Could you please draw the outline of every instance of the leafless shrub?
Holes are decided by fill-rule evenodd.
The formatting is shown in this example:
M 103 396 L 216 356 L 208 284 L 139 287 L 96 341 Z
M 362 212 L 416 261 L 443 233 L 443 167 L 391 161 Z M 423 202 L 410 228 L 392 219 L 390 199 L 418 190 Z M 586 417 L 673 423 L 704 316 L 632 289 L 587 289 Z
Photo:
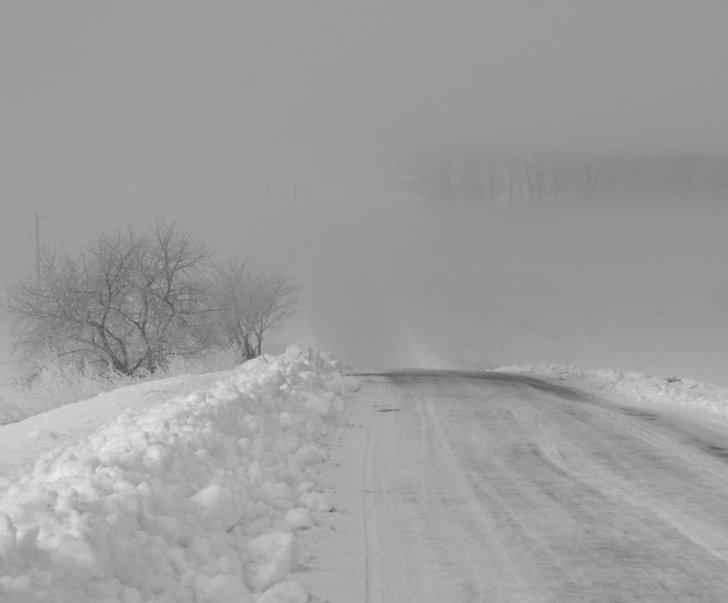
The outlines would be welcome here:
M 262 352 L 264 339 L 268 331 L 278 326 L 284 320 L 294 313 L 296 307 L 298 285 L 287 276 L 264 273 L 254 270 L 246 259 L 242 259 L 218 266 L 215 272 L 216 276 L 215 292 L 219 314 L 218 324 L 227 340 L 237 348 L 242 359 L 246 360 L 259 356 Z
M 176 225 L 158 222 L 140 234 L 130 228 L 110 233 L 100 233 L 90 247 L 76 254 L 44 251 L 41 255 L 38 275 L 20 282 L 10 289 L 4 309 L 15 319 L 14 337 L 16 347 L 28 358 L 47 350 L 76 363 L 93 362 L 105 365 L 122 374 L 133 375 L 143 372 L 153 373 L 173 355 L 193 355 L 214 344 L 211 325 L 212 311 L 209 305 L 204 278 L 206 266 L 211 255 L 206 247 Z

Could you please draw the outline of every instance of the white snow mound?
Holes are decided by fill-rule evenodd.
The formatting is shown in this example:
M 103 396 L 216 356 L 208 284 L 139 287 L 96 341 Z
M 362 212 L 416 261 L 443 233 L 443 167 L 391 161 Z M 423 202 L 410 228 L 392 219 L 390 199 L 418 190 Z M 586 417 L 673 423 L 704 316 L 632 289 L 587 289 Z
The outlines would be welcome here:
M 246 363 L 206 391 L 198 391 L 135 411 L 129 410 L 72 447 L 43 455 L 30 472 L 20 473 L 0 496 L 0 601 L 104 602 L 172 602 L 306 601 L 308 595 L 287 578 L 296 562 L 295 530 L 310 527 L 309 510 L 319 510 L 324 496 L 314 490 L 309 468 L 325 456 L 317 445 L 340 419 L 345 397 L 357 386 L 355 380 L 342 375 L 337 362 L 306 347 L 292 346 L 279 357 L 265 356 Z M 305 495 L 307 504 L 301 509 L 301 497 Z

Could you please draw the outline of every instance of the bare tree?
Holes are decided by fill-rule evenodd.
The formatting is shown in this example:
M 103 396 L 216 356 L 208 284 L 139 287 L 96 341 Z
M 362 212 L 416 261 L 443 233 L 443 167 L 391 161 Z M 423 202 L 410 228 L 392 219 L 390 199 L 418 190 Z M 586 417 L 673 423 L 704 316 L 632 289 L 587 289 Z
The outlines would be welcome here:
M 264 337 L 269 330 L 278 326 L 285 319 L 291 316 L 295 311 L 297 300 L 297 285 L 287 277 L 281 275 L 265 274 L 258 274 L 254 279 L 250 299 L 252 303 L 249 314 L 253 333 L 256 341 L 256 347 L 255 352 L 256 356 L 261 354 Z
M 476 150 L 466 148 L 453 156 L 454 184 L 453 196 L 455 200 L 473 204 L 483 204 L 486 199 L 486 192 L 485 171 L 486 163 L 481 153 Z
M 240 259 L 216 266 L 215 277 L 214 303 L 218 313 L 218 325 L 221 337 L 225 339 L 236 347 L 243 361 L 255 357 L 255 345 L 248 315 L 249 302 L 248 298 L 253 276 L 247 259 Z
M 15 346 L 29 357 L 46 347 L 59 355 L 78 360 L 97 360 L 124 374 L 132 375 L 142 370 L 153 372 L 165 363 L 171 355 L 192 355 L 215 343 L 211 327 L 212 313 L 208 303 L 203 271 L 210 256 L 206 247 L 175 225 L 158 222 L 145 232 L 137 233 L 130 229 L 100 234 L 89 248 L 76 254 L 43 251 L 41 255 L 39 277 L 18 282 L 9 292 L 5 308 L 15 319 Z
M 457 186 L 457 166 L 452 152 L 448 150 L 442 151 L 438 150 L 414 153 L 402 167 L 400 176 L 398 180 L 398 188 L 402 189 L 415 194 L 425 200 L 440 203 L 452 203 L 455 199 L 455 190 Z
M 242 259 L 217 267 L 216 294 L 218 301 L 216 305 L 220 314 L 219 324 L 225 337 L 238 349 L 243 360 L 247 360 L 262 355 L 264 340 L 268 332 L 294 313 L 296 308 L 298 285 L 286 276 L 257 272 L 252 269 L 247 260 Z
M 547 180 L 547 167 L 545 157 L 539 154 L 533 153 L 519 158 L 516 169 L 518 176 L 519 197 L 522 202 L 527 203 L 541 200 L 545 192 Z
M 488 153 L 486 159 L 486 177 L 487 197 L 489 202 L 494 205 L 497 203 L 505 187 L 504 186 L 502 172 L 503 168 L 502 164 L 505 162 L 503 158 L 494 153 Z
M 581 164 L 582 196 L 583 200 L 589 202 L 595 194 L 603 176 L 602 162 L 592 157 L 587 157 Z

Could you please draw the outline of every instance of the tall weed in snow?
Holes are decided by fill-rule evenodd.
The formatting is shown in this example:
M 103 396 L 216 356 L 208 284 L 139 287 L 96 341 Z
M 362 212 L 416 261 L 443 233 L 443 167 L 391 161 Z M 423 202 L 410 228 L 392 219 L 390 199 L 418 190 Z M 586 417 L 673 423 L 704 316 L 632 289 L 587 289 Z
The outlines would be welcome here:
M 112 372 L 101 373 L 90 367 L 65 366 L 57 361 L 47 360 L 39 371 L 32 379 L 6 385 L 0 388 L 0 423 L 4 424 L 18 421 L 30 416 L 47 411 L 60 406 L 95 396 L 99 393 L 134 383 L 135 379 Z
M 232 369 L 241 363 L 235 349 L 227 348 L 217 350 L 206 355 L 192 359 L 173 357 L 165 368 L 154 373 L 133 377 L 128 376 L 112 371 L 100 371 L 92 365 L 80 367 L 63 363 L 50 356 L 38 363 L 40 367 L 31 378 L 19 379 L 12 383 L 0 385 L 0 424 L 13 423 L 34 415 L 68 404 L 93 397 L 101 393 L 132 384 L 186 374 L 200 374 Z

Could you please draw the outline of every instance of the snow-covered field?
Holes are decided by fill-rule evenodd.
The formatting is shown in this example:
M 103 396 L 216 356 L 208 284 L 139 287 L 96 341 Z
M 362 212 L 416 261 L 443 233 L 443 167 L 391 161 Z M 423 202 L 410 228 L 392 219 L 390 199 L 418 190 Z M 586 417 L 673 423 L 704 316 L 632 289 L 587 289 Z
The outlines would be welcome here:
M 342 374 L 337 362 L 306 347 L 294 346 L 278 357 L 264 356 L 229 372 L 191 377 L 181 377 L 127 387 L 0 428 L 0 451 L 3 461 L 0 471 L 0 599 L 4 601 L 106 602 L 169 601 L 307 601 L 308 594 L 288 576 L 296 564 L 296 531 L 310 527 L 332 505 L 312 480 L 311 467 L 325 456 L 327 437 L 340 422 L 347 394 L 356 388 L 356 381 Z

